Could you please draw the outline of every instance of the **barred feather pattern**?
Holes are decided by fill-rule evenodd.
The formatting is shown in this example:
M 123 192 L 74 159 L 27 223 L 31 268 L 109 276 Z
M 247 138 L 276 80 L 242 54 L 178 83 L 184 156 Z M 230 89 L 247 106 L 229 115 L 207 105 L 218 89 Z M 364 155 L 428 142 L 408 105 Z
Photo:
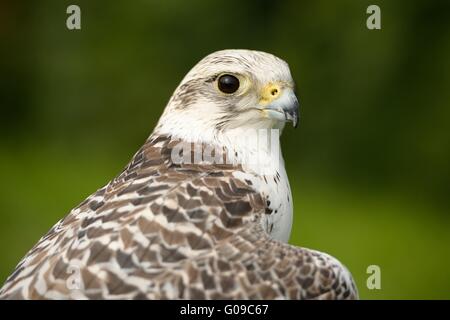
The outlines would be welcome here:
M 0 291 L 0 298 L 5 299 L 350 299 L 357 298 L 357 290 L 349 273 L 335 258 L 323 253 L 282 243 L 271 238 L 261 224 L 264 215 L 272 214 L 265 197 L 252 181 L 236 177 L 236 172 L 243 172 L 242 167 L 236 165 L 202 164 L 198 165 L 174 164 L 170 155 L 177 141 L 169 136 L 153 134 L 136 154 L 121 174 L 89 197 L 52 228 L 21 261 Z

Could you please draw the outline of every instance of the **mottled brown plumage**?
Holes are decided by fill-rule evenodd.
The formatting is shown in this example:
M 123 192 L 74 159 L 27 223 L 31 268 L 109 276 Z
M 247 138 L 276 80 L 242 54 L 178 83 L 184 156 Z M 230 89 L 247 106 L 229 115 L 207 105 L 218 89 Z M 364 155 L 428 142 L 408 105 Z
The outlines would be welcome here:
M 240 155 L 241 150 L 232 144 L 227 145 L 211 140 L 202 144 L 203 151 L 211 147 L 224 151 L 222 161 L 203 160 L 194 164 L 196 155 L 194 151 L 181 163 L 174 161 L 174 150 L 182 143 L 194 146 L 195 141 L 164 132 L 164 123 L 160 123 L 155 131 L 118 176 L 75 208 L 46 234 L 22 260 L 0 290 L 0 298 L 7 299 L 349 299 L 358 297 L 350 274 L 337 260 L 323 253 L 282 243 L 276 237 L 287 238 L 284 215 L 292 214 L 289 186 L 283 168 L 274 170 L 272 175 L 261 175 L 242 163 L 227 161 L 230 155 Z M 198 68 L 192 73 L 172 96 L 166 112 L 181 112 L 192 107 L 191 103 L 204 103 L 205 96 L 200 89 L 204 85 L 210 92 L 207 99 L 214 99 L 211 75 L 198 76 Z M 270 55 L 246 51 L 218 52 L 203 63 L 218 65 L 222 56 L 225 66 L 243 60 L 244 71 L 251 72 L 255 64 L 282 63 Z M 239 114 L 228 110 L 228 121 L 215 129 L 226 135 L 226 126 L 239 119 Z M 214 119 L 217 123 L 227 117 L 222 113 Z M 219 103 L 225 103 L 226 97 L 221 95 Z
M 348 298 L 355 298 L 353 285 L 347 282 L 339 264 L 334 265 L 335 261 L 311 250 L 296 248 L 270 239 L 258 222 L 266 208 L 264 200 L 248 183 L 234 178 L 232 174 L 240 168 L 230 165 L 174 165 L 171 161 L 171 137 L 156 137 L 150 138 L 120 175 L 86 200 L 45 235 L 19 265 L 0 292 L 2 298 L 29 298 L 33 299 L 58 298 L 136 298 L 169 299 L 178 298 L 199 299 Z M 71 264 L 80 267 L 81 275 L 80 290 L 69 289 L 67 284 L 73 274 L 68 271 Z M 133 283 L 137 280 L 142 283 L 138 286 Z M 26 278 L 28 286 L 22 286 Z

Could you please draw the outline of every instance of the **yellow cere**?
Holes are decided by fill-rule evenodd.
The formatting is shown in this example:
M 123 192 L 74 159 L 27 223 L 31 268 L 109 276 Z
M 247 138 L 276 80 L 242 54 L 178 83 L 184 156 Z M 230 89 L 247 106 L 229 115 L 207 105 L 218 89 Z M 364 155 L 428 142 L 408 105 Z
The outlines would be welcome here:
M 272 83 L 270 83 L 264 87 L 261 92 L 261 96 L 260 103 L 262 105 L 266 105 L 270 103 L 280 95 L 281 93 L 282 88 L 280 84 Z

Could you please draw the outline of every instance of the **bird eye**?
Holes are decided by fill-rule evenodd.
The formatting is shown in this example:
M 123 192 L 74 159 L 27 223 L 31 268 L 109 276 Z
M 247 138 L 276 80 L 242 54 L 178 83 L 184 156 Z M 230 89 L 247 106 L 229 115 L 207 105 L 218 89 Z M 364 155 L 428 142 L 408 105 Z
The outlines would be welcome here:
M 224 93 L 230 94 L 236 92 L 239 88 L 240 84 L 238 78 L 232 75 L 227 74 L 219 77 L 218 82 L 218 89 Z

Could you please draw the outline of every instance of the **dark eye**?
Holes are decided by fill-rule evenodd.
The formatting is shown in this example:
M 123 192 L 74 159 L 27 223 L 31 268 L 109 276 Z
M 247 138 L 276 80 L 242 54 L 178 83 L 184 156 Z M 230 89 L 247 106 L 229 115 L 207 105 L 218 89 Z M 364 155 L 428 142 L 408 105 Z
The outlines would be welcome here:
M 226 74 L 219 77 L 218 82 L 218 86 L 219 90 L 225 93 L 230 94 L 236 92 L 239 88 L 239 84 L 240 86 L 239 80 L 235 76 Z

